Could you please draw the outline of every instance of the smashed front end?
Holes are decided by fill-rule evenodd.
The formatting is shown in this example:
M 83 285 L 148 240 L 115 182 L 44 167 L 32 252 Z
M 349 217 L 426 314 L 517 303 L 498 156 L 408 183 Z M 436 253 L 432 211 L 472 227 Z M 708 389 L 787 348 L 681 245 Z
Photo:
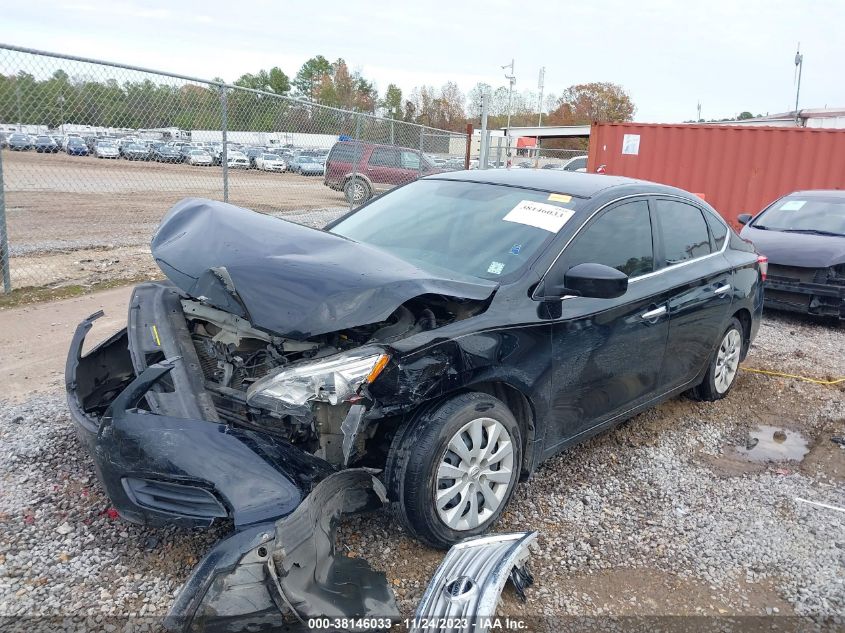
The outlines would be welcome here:
M 435 394 L 449 374 L 448 362 L 434 353 L 399 360 L 390 343 L 483 312 L 496 285 L 437 277 L 381 252 L 340 237 L 220 203 L 187 199 L 170 211 L 153 238 L 152 255 L 171 280 L 139 284 L 131 296 L 126 327 L 83 357 L 83 343 L 97 314 L 80 324 L 68 355 L 66 383 L 71 414 L 113 504 L 124 519 L 141 523 L 207 526 L 217 519 L 230 518 L 237 528 L 288 516 L 316 484 L 334 471 L 354 465 L 382 468 L 391 426 L 399 423 L 397 417 Z

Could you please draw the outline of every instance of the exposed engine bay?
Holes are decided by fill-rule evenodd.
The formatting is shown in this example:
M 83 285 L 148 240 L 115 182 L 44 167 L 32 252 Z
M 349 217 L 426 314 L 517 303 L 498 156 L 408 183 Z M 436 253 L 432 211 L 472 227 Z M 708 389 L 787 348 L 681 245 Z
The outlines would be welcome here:
M 211 394 L 220 419 L 229 423 L 276 435 L 335 464 L 340 464 L 339 442 L 343 435 L 340 426 L 348 412 L 352 402 L 342 402 L 331 406 L 321 402 L 312 402 L 311 415 L 297 415 L 293 412 L 258 406 L 247 401 L 247 392 L 256 382 L 279 370 L 370 345 L 382 345 L 470 317 L 482 311 L 485 305 L 481 302 L 426 294 L 403 304 L 385 321 L 312 337 L 308 340 L 295 340 L 269 334 L 252 326 L 247 320 L 185 297 L 181 302 L 191 339 L 195 347 L 207 389 Z

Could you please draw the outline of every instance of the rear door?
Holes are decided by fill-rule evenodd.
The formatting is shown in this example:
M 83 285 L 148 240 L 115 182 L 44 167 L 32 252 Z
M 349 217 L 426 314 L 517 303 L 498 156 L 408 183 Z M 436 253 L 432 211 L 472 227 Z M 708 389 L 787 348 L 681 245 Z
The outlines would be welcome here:
M 669 337 L 661 381 L 667 390 L 680 386 L 694 379 L 704 366 L 718 341 L 730 315 L 733 296 L 730 265 L 722 252 L 727 233 L 726 228 L 720 241 L 708 225 L 704 211 L 690 202 L 677 199 L 658 197 L 652 201 L 658 257 L 658 267 L 670 294 L 668 305 L 669 315 Z
M 550 450 L 654 397 L 658 391 L 668 334 L 667 302 L 669 297 L 659 277 L 654 275 L 654 246 L 649 206 L 645 198 L 615 203 L 590 221 L 563 252 L 555 265 L 565 270 L 582 263 L 601 263 L 625 272 L 629 277 L 629 288 L 623 296 L 613 299 L 576 297 L 564 299 L 559 305 L 560 315 L 553 327 L 553 370 L 552 423 L 547 430 L 546 447 Z
M 377 146 L 373 148 L 372 152 L 369 157 L 366 168 L 366 175 L 372 183 L 375 191 L 382 191 L 402 182 L 403 174 L 400 164 L 399 150 L 397 148 Z

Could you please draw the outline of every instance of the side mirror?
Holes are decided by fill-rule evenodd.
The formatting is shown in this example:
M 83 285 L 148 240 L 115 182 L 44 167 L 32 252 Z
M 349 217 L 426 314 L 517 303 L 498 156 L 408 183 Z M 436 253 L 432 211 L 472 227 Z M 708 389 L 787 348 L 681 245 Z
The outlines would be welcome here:
M 745 214 L 741 214 L 737 217 L 737 221 L 742 225 L 746 225 L 753 218 L 752 214 L 744 213 Z
M 547 279 L 543 295 L 548 299 L 558 299 L 568 295 L 572 295 L 584 297 L 609 299 L 620 297 L 626 293 L 628 285 L 628 276 L 617 269 L 599 263 L 582 263 L 571 268 L 564 274 L 562 282 L 555 283 L 554 279 Z

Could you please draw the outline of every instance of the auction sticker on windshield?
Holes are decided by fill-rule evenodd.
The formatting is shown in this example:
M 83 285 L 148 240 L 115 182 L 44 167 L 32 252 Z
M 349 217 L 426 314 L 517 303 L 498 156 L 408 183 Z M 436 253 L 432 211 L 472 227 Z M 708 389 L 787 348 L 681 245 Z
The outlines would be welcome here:
M 502 220 L 536 227 L 554 233 L 558 232 L 574 214 L 573 210 L 545 203 L 523 200 L 506 215 Z
M 805 205 L 806 201 L 798 200 L 790 200 L 781 205 L 778 209 L 788 211 L 799 210 Z

